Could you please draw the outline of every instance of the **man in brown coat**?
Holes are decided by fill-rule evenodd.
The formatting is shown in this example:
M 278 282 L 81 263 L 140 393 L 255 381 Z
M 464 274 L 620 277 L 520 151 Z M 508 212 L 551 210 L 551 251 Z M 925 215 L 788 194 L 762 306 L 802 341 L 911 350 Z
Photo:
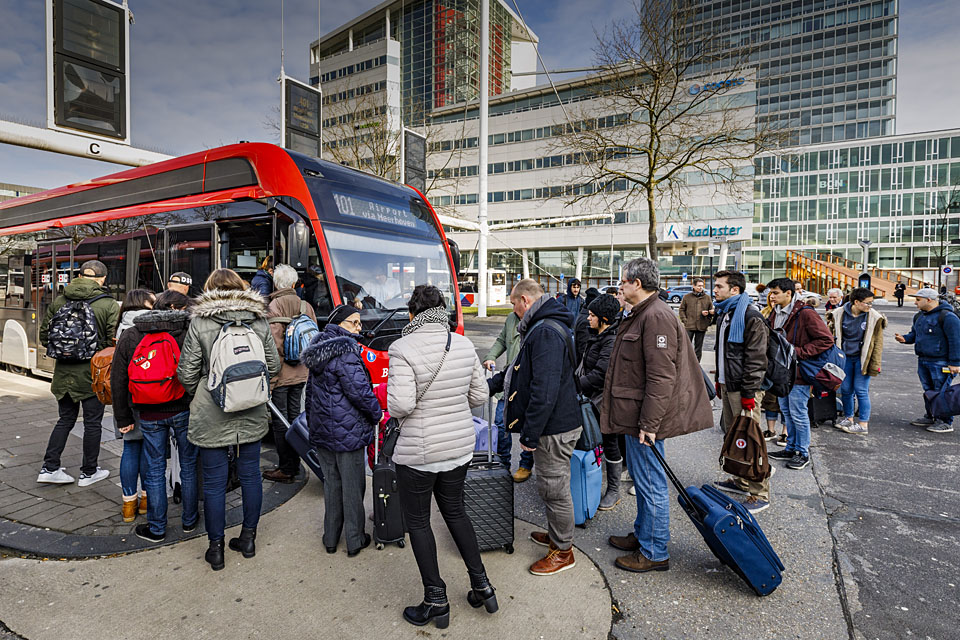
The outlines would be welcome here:
M 666 474 L 650 447 L 656 446 L 662 455 L 664 439 L 698 431 L 712 427 L 713 417 L 702 373 L 691 342 L 670 307 L 658 297 L 659 270 L 656 262 L 645 258 L 637 258 L 624 265 L 621 284 L 625 299 L 633 305 L 631 313 L 621 321 L 605 381 L 600 422 L 603 433 L 625 434 L 627 463 L 636 488 L 637 514 L 633 532 L 625 536 L 610 536 L 609 543 L 616 548 L 630 552 L 616 560 L 616 567 L 635 572 L 662 571 L 669 569 L 667 545 L 669 538 L 669 499 Z
M 693 281 L 693 291 L 684 296 L 679 307 L 679 317 L 689 337 L 693 344 L 698 361 L 701 360 L 703 343 L 705 334 L 713 319 L 712 312 L 713 301 L 704 291 L 704 280 L 696 277 Z

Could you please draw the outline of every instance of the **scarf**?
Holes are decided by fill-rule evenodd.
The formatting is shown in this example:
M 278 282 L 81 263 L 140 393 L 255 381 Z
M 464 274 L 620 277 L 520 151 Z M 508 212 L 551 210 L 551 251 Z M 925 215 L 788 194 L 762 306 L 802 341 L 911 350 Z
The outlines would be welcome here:
M 730 343 L 742 344 L 745 325 L 745 312 L 751 301 L 749 296 L 744 294 L 739 294 L 714 304 L 718 313 L 722 315 L 727 313 L 733 310 L 727 341 Z
M 447 309 L 442 306 L 432 308 L 428 309 L 416 315 L 402 330 L 402 335 L 406 336 L 429 323 L 436 323 L 441 324 L 449 330 L 449 317 Z

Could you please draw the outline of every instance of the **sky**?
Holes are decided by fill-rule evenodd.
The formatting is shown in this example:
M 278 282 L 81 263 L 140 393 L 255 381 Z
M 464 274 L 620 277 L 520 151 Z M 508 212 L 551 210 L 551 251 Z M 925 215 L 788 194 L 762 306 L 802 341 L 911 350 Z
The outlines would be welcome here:
M 130 28 L 131 70 L 131 142 L 135 146 L 178 156 L 243 140 L 276 142 L 279 135 L 264 124 L 278 110 L 281 37 L 283 31 L 286 74 L 307 81 L 309 48 L 321 27 L 325 34 L 381 2 L 374 0 L 282 0 L 284 19 L 281 31 L 281 0 L 128 0 L 136 21 Z M 955 0 L 902 0 L 900 4 L 897 133 L 906 133 L 960 127 L 960 83 L 956 82 L 960 51 L 955 42 L 960 19 Z M 0 0 L 0 119 L 44 127 L 46 110 L 44 0 Z M 540 51 L 548 70 L 591 65 L 596 33 L 613 21 L 625 20 L 635 13 L 631 0 L 516 0 L 523 17 L 540 39 Z M 127 167 L 0 144 L 0 182 L 50 188 L 119 171 Z

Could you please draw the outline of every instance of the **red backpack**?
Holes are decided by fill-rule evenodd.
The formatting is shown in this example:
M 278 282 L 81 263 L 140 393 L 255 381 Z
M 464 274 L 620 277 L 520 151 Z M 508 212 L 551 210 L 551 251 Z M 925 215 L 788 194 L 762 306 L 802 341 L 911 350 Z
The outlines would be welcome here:
M 136 348 L 128 366 L 129 388 L 133 404 L 159 405 L 179 399 L 185 395 L 185 390 L 177 378 L 177 369 L 181 353 L 180 347 L 172 335 L 166 332 L 149 333 L 142 339 Z

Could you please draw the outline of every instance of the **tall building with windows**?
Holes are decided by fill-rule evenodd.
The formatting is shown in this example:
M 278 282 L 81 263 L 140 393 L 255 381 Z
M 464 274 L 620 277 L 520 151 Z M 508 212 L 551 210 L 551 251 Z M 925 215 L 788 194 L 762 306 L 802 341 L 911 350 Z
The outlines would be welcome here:
M 702 38 L 721 38 L 728 48 L 753 47 L 750 63 L 758 68 L 758 120 L 782 123 L 797 131 L 796 143 L 806 145 L 895 134 L 898 13 L 898 0 L 692 0 L 695 7 L 694 30 Z
M 755 165 L 753 240 L 743 250 L 743 265 L 750 280 L 764 282 L 786 273 L 788 248 L 811 256 L 822 252 L 857 262 L 862 260 L 861 238 L 872 242 L 867 263 L 883 269 L 905 270 L 921 280 L 935 281 L 939 266 L 960 260 L 960 246 L 951 242 L 960 238 L 960 129 L 807 146 L 788 150 L 781 155 L 758 156 Z

